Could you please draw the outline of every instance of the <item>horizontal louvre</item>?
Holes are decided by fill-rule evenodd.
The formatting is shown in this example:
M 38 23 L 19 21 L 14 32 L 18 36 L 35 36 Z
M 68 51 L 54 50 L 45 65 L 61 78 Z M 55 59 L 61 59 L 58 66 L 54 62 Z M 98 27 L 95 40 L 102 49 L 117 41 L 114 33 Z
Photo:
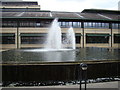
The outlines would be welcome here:
M 120 38 L 120 34 L 114 34 L 114 36 L 119 36 Z
M 88 34 L 85 36 L 112 36 L 109 34 Z
M 81 33 L 75 33 L 75 36 L 82 36 Z M 62 36 L 66 36 L 66 33 L 62 33 Z
M 82 36 L 81 33 L 76 33 L 75 36 Z
M 22 33 L 19 35 L 24 36 L 46 36 L 48 34 L 42 33 Z
M 15 34 L 13 33 L 0 33 L 0 36 L 15 36 Z

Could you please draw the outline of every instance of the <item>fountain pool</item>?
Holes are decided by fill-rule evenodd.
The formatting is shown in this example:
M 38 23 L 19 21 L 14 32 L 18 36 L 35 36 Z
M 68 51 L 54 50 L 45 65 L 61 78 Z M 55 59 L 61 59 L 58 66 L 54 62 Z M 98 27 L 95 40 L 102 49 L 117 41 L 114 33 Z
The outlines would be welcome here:
M 1 52 L 2 54 L 2 61 L 0 65 L 2 65 L 2 74 L 3 78 L 2 79 L 5 86 L 10 84 L 13 83 L 17 86 L 17 85 L 20 86 L 20 85 L 24 86 L 31 85 L 33 86 L 34 84 L 40 86 L 44 84 L 45 85 L 54 85 L 56 84 L 60 85 L 62 84 L 58 82 L 68 83 L 66 82 L 79 82 L 79 72 L 80 66 L 79 68 L 80 63 L 86 63 L 88 64 L 88 68 L 87 73 L 88 77 L 86 78 L 90 79 L 105 78 L 109 78 L 108 81 L 109 81 L 111 77 L 113 80 L 117 80 L 114 78 L 118 78 L 119 81 L 120 72 L 118 71 L 120 67 L 120 61 L 119 63 L 120 57 L 119 52 L 120 54 L 120 49 L 116 49 L 98 48 L 78 48 L 80 49 L 73 50 L 53 51 L 47 51 L 43 52 L 33 51 L 34 49 L 19 49 L 5 51 Z
M 119 60 L 120 58 L 120 54 L 119 56 L 120 50 L 120 49 L 111 49 L 113 50 L 106 48 L 97 48 L 93 47 L 95 48 L 80 48 L 73 50 L 69 49 L 60 51 L 61 50 L 53 51 L 55 50 L 51 51 L 50 49 L 50 51 L 42 49 L 19 49 L 4 51 L 2 53 L 2 57 L 3 63 L 30 63 L 35 62 L 33 63 L 49 62 L 73 62 L 90 61 L 97 61 L 101 60 L 99 61 L 106 60 L 108 61 L 113 60 Z

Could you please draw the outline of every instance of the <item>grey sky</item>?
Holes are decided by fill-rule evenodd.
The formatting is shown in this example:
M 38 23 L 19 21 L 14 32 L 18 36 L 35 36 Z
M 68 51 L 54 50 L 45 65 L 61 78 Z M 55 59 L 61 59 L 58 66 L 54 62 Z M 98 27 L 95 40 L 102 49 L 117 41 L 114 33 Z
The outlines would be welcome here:
M 105 9 L 114 10 L 118 10 L 118 1 L 120 0 L 38 0 L 39 4 L 41 5 L 41 9 L 44 10 L 59 11 L 65 11 L 78 12 L 82 11 L 84 9 L 92 9 L 90 8 L 99 9 Z
M 41 4 L 41 10 L 45 10 L 58 11 L 65 11 L 76 12 L 80 12 L 85 9 L 92 9 L 90 8 L 95 9 L 103 9 L 114 10 L 118 10 L 118 4 L 119 0 L 23 0 L 26 1 L 38 1 L 39 3 L 40 6 Z

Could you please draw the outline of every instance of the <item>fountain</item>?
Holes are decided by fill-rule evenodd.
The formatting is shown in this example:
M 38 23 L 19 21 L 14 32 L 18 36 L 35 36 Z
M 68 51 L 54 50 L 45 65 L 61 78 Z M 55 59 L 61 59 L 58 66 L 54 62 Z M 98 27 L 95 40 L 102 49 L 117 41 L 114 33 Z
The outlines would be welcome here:
M 67 41 L 66 39 L 67 43 L 67 44 L 71 45 L 72 50 L 73 49 L 76 49 L 75 40 L 75 35 L 74 31 L 72 27 L 70 27 L 67 32 Z
M 62 41 L 61 36 L 61 28 L 59 26 L 58 19 L 55 19 L 52 23 L 52 24 L 48 32 L 48 34 L 46 42 L 45 49 L 51 50 L 55 49 L 58 50 L 62 49 L 62 44 L 61 39 Z
M 46 38 L 45 45 L 43 49 L 39 49 L 25 50 L 26 51 L 38 52 L 51 51 L 60 51 L 75 50 L 76 49 L 75 40 L 75 35 L 74 31 L 72 27 L 69 28 L 67 32 L 65 38 L 66 36 L 65 40 L 62 40 L 62 34 L 61 29 L 58 22 L 58 21 L 57 17 L 56 19 L 54 19 L 48 31 L 47 37 Z
M 47 37 L 45 49 L 50 50 L 57 50 L 55 51 L 60 50 L 65 50 L 75 49 L 76 48 L 75 43 L 75 35 L 74 31 L 72 27 L 69 28 L 66 35 L 66 39 L 63 41 L 62 41 L 62 36 L 61 29 L 58 22 L 58 19 L 54 19 L 54 21 L 53 21 L 51 26 L 48 32 L 48 36 Z M 68 44 L 68 47 L 64 47 L 65 45 L 62 44 Z M 70 47 L 72 48 L 69 49 L 67 48 Z M 63 43 L 61 42 L 65 42 Z

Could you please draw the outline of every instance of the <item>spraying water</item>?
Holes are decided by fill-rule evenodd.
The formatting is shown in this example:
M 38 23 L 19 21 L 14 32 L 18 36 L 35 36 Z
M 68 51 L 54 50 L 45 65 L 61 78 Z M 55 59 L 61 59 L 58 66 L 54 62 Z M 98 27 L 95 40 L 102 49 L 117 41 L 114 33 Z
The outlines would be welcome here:
M 68 29 L 67 34 L 66 32 L 66 37 L 65 42 L 67 43 L 61 43 L 65 41 L 62 41 L 62 36 L 61 29 L 58 22 L 58 19 L 54 19 L 54 21 L 52 23 L 50 28 L 49 29 L 47 37 L 45 43 L 46 44 L 44 48 L 45 49 L 38 49 L 28 50 L 30 51 L 41 52 L 46 51 L 44 52 L 49 51 L 59 51 L 72 50 L 76 48 L 75 43 L 75 35 L 74 31 L 72 27 Z M 62 44 L 67 44 L 68 46 L 69 47 L 64 47 L 66 46 Z
M 75 39 L 75 35 L 74 31 L 72 27 L 70 27 L 67 32 L 67 37 L 66 35 L 67 40 L 66 38 L 67 44 L 69 44 L 69 47 L 73 48 L 71 49 L 76 49 Z
M 68 46 L 68 47 L 64 47 L 64 45 L 63 45 L 61 29 L 58 22 L 58 19 L 54 19 L 54 21 L 52 23 L 51 27 L 49 28 L 48 35 L 46 40 L 46 44 L 45 49 L 50 50 L 64 50 L 69 47 L 70 47 L 70 49 L 76 49 L 75 42 L 75 35 L 74 31 L 72 27 L 69 28 L 67 32 L 65 42 L 67 43 L 64 43 L 65 44 L 69 45 Z
M 62 49 L 61 35 L 61 29 L 58 22 L 58 19 L 55 19 L 52 23 L 52 24 L 48 32 L 48 34 L 46 44 L 45 49 L 59 49 L 57 50 Z

